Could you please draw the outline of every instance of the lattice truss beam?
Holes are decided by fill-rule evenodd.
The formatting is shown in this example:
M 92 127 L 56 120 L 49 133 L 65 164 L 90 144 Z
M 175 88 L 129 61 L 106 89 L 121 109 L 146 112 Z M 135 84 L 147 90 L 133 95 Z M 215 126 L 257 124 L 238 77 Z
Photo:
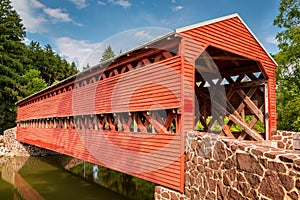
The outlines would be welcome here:
M 204 81 L 196 83 L 196 91 L 197 101 L 199 104 L 199 109 L 195 109 L 195 124 L 201 123 L 204 128 L 204 131 L 216 131 L 216 126 L 220 127 L 220 134 L 231 138 L 246 139 L 261 141 L 263 138 L 261 134 L 255 129 L 255 125 L 260 122 L 262 125 L 265 122 L 264 117 L 265 106 L 264 99 L 264 87 L 265 81 L 261 72 L 256 72 L 254 73 L 250 73 L 224 77 L 224 79 Z M 226 108 L 220 105 L 220 95 L 218 94 L 219 88 L 225 86 L 226 95 L 226 99 L 222 99 L 225 101 Z M 242 131 L 236 132 L 232 131 L 233 126 L 237 126 Z M 212 114 L 212 103 L 215 108 L 215 113 Z M 228 120 L 225 120 L 221 113 L 225 114 Z M 210 94 L 208 88 L 210 88 L 211 93 Z
M 137 132 L 146 133 L 158 133 L 173 134 L 178 133 L 178 129 L 179 117 L 176 110 L 170 109 L 172 110 L 165 110 L 147 111 L 127 113 L 118 113 L 100 114 L 94 115 L 72 116 L 60 117 L 48 118 L 36 119 L 21 121 L 18 124 L 19 127 L 28 128 L 67 129 L 90 130 L 94 130 L 111 131 L 133 133 Z
M 265 77 L 259 65 L 256 61 L 244 57 L 215 47 L 210 46 L 195 60 L 195 92 L 196 96 L 195 107 L 195 130 L 200 129 L 203 131 L 214 131 L 231 138 L 246 139 L 261 141 L 264 139 L 264 133 L 259 132 L 265 132 L 265 93 L 265 88 L 266 82 Z

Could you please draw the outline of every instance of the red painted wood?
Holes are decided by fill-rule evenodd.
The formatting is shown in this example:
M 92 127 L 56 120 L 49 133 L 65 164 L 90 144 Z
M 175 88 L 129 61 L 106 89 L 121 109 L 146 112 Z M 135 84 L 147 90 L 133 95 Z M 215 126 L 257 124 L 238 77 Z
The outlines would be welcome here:
M 88 161 L 145 179 L 155 183 L 165 185 L 175 189 L 179 190 L 180 170 L 180 136 L 169 134 L 150 134 L 146 135 L 141 133 L 130 134 L 126 133 L 115 133 L 107 131 L 101 132 L 93 130 L 56 129 L 19 128 L 17 130 L 17 140 L 23 142 L 52 150 Z M 144 170 L 140 173 L 135 173 L 139 170 Z M 134 154 L 135 157 L 129 156 Z M 89 145 L 93 145 L 92 149 Z M 128 153 L 129 150 L 132 154 Z
M 155 65 L 151 65 L 122 74 L 97 82 L 92 83 L 71 91 L 68 91 L 23 107 L 19 107 L 17 121 L 30 119 L 65 116 L 82 115 L 97 113 L 128 112 L 154 109 L 158 105 L 162 108 L 166 109 L 179 107 L 180 97 L 180 57 L 176 57 L 162 61 Z
M 185 48 L 184 55 L 195 59 L 198 55 L 194 52 L 197 51 L 197 46 L 203 47 L 206 46 L 213 46 L 236 54 L 261 62 L 263 70 L 268 78 L 269 91 L 269 125 L 270 133 L 276 131 L 276 94 L 275 85 L 276 87 L 275 72 L 276 64 L 274 63 L 253 36 L 239 19 L 238 17 L 234 17 L 229 19 L 218 22 L 197 28 L 192 29 L 181 33 L 183 37 L 189 38 L 186 43 L 191 43 L 188 48 Z
M 140 51 L 134 52 L 133 56 L 121 58 L 107 67 L 103 74 L 104 68 L 96 68 L 89 72 L 84 72 L 77 77 L 65 82 L 61 85 L 51 88 L 45 91 L 19 103 L 17 121 L 32 119 L 111 113 L 171 109 L 178 108 L 178 113 L 176 121 L 177 134 L 167 134 L 131 133 L 126 132 L 106 131 L 101 132 L 94 130 L 84 130 L 48 128 L 42 128 L 41 122 L 38 128 L 17 128 L 17 140 L 49 149 L 145 179 L 165 186 L 183 192 L 184 188 L 185 155 L 184 154 L 186 132 L 194 129 L 194 101 L 195 61 L 208 46 L 213 46 L 257 61 L 262 66 L 262 70 L 268 78 L 269 104 L 269 124 L 271 132 L 276 130 L 276 116 L 275 65 L 248 30 L 238 18 L 229 19 L 186 31 L 179 34 L 178 38 L 182 36 L 178 50 L 178 56 L 171 57 L 171 53 L 158 54 L 161 50 Z M 154 64 L 150 64 L 149 56 L 156 55 Z M 139 67 L 134 69 L 135 63 L 141 63 Z M 145 170 L 141 173 L 136 173 L 136 169 Z M 164 60 L 157 61 L 164 57 L 170 57 Z M 164 166 L 152 171 L 159 165 Z M 101 156 L 99 160 L 95 155 Z M 114 147 L 118 147 L 117 152 Z

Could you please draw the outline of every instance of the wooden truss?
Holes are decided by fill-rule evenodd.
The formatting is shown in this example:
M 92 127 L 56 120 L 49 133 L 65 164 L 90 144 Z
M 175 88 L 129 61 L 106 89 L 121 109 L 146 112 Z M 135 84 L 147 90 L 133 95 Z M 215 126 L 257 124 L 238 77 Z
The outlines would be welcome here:
M 134 133 L 138 132 L 145 133 L 158 133 L 171 134 L 178 133 L 178 126 L 179 120 L 178 115 L 176 110 L 156 110 L 154 111 L 147 111 L 127 113 L 117 113 L 101 114 L 93 115 L 73 116 L 63 117 L 47 118 L 30 120 L 22 121 L 18 123 L 19 127 L 30 128 L 44 128 L 67 129 L 90 130 L 117 131 L 121 132 Z
M 203 126 L 205 131 L 214 131 L 212 126 L 216 123 L 221 126 L 220 134 L 231 138 L 244 139 L 249 139 L 258 141 L 262 141 L 264 139 L 261 133 L 258 132 L 254 127 L 258 122 L 265 123 L 265 115 L 264 117 L 265 107 L 264 89 L 265 81 L 261 72 L 242 74 L 235 76 L 228 76 L 220 80 L 210 81 L 198 83 L 196 87 L 196 94 L 199 105 L 199 109 L 195 109 L 195 124 L 200 122 Z M 226 97 L 222 100 L 225 102 L 226 108 L 218 103 L 220 100 L 217 94 L 220 87 L 225 87 Z M 230 129 L 233 125 L 238 126 L 242 131 L 238 132 L 234 132 Z M 222 113 L 229 119 L 228 123 L 224 122 L 224 116 L 220 113 Z M 211 106 L 215 106 L 216 113 L 212 114 Z M 209 86 L 210 88 L 213 92 L 209 93 Z

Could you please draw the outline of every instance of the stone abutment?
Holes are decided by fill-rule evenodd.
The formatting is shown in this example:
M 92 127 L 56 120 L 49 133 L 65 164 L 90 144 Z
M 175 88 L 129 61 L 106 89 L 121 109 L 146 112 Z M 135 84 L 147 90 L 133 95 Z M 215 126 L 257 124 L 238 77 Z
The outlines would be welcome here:
M 189 133 L 187 139 L 185 175 L 185 190 L 183 194 L 157 185 L 155 192 L 155 199 L 165 200 L 206 199 L 238 199 L 242 200 L 247 199 L 289 199 L 296 200 L 300 199 L 300 151 L 286 150 L 287 149 L 293 149 L 293 138 L 300 133 L 293 133 L 284 131 L 280 131 L 274 141 L 278 143 L 278 148 L 276 148 L 251 141 L 240 141 L 218 136 L 214 134 L 207 134 L 203 135 L 192 132 Z

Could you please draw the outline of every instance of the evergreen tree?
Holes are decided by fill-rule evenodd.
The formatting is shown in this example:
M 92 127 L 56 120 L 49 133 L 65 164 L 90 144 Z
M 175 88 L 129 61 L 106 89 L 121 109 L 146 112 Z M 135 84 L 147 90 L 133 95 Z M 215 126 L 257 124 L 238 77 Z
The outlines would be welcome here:
M 25 29 L 19 16 L 12 6 L 10 0 L 0 0 L 0 114 L 0 135 L 4 129 L 13 127 L 15 124 L 16 114 L 16 108 L 15 103 L 22 94 L 22 90 L 21 83 L 22 80 L 20 74 L 24 73 L 23 65 L 26 61 L 26 46 L 22 42 L 25 36 Z
M 110 45 L 104 50 L 104 51 L 101 58 L 100 62 L 102 62 L 114 57 L 115 57 L 114 51 L 112 49 Z
M 300 131 L 300 0 L 281 0 L 279 7 L 279 13 L 275 20 L 274 19 L 274 24 L 283 29 L 282 31 L 278 33 L 276 37 L 279 43 L 278 46 L 280 50 L 274 57 L 279 65 L 277 69 L 277 82 L 278 86 L 277 91 L 277 100 L 278 122 L 278 129 L 291 130 L 296 131 Z
M 44 47 L 40 47 L 42 46 L 37 42 L 32 41 L 28 47 L 29 53 L 29 55 L 28 55 L 31 60 L 31 68 L 34 68 L 41 72 L 41 78 L 45 80 L 48 86 L 52 85 L 53 83 L 64 79 L 68 77 L 77 73 L 78 71 L 74 62 L 70 64 L 64 59 L 63 59 L 57 54 L 53 51 L 51 46 L 49 44 Z

